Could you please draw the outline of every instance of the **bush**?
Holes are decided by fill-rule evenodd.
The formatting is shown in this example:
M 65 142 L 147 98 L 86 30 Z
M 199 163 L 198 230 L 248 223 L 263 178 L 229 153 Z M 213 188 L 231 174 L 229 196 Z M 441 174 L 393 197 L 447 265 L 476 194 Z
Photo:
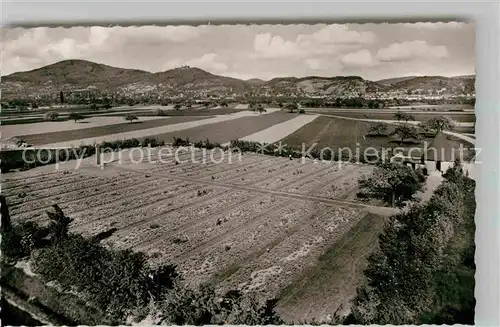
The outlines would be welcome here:
M 172 145 L 176 147 L 188 146 L 192 145 L 191 144 L 188 137 L 185 140 L 179 137 L 173 137 L 174 140 Z
M 138 120 L 139 119 L 136 115 L 130 114 L 126 115 L 124 118 L 131 123 L 135 120 Z
M 160 109 L 156 109 L 154 112 L 154 115 L 159 116 L 165 116 L 166 114 L 164 110 Z
M 299 112 L 299 114 L 305 114 L 305 110 L 304 109 L 300 109 Z
M 144 147 L 148 146 L 155 147 L 164 146 L 165 144 L 165 142 L 163 140 L 152 137 L 146 137 L 142 142 L 142 146 Z
M 369 257 L 368 266 L 365 272 L 366 282 L 359 290 L 352 307 L 352 314 L 347 321 L 353 324 L 474 324 L 474 281 L 475 267 L 472 259 L 474 250 L 475 182 L 459 172 L 459 166 L 449 169 L 445 175 L 446 180 L 438 187 L 427 205 L 416 205 L 407 212 L 391 217 L 379 239 L 379 249 Z
M 43 117 L 44 120 L 47 121 L 56 121 L 59 116 L 59 114 L 58 112 L 50 111 L 51 112 L 46 112 Z

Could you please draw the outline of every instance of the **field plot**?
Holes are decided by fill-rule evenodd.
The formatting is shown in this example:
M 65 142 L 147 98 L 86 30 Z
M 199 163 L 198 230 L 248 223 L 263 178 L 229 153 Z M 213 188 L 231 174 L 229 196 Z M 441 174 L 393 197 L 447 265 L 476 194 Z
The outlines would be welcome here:
M 392 120 L 394 115 L 397 110 L 378 109 L 339 109 L 317 108 L 307 109 L 307 112 L 325 114 L 329 114 L 351 118 L 365 119 Z M 430 111 L 412 110 L 408 108 L 403 111 L 413 115 L 416 121 L 425 121 L 434 117 L 442 115 L 447 116 L 458 122 L 475 122 L 475 112 Z
M 306 124 L 311 122 L 319 116 L 315 115 L 299 115 L 294 118 L 284 122 L 275 125 L 271 127 L 250 135 L 244 136 L 241 140 L 256 142 L 267 143 L 274 143 L 294 132 Z
M 281 140 L 282 143 L 288 145 L 301 149 L 304 144 L 306 151 L 311 146 L 318 151 L 328 148 L 327 152 L 333 150 L 336 154 L 342 149 L 350 149 L 353 155 L 352 159 L 356 154 L 356 149 L 359 149 L 361 156 L 365 148 L 372 147 L 377 149 L 384 148 L 390 148 L 401 147 L 406 148 L 409 146 L 404 144 L 401 146 L 396 138 L 386 136 L 380 137 L 370 137 L 366 136 L 371 123 L 362 121 L 322 116 L 321 116 Z M 422 140 L 417 144 L 412 144 L 408 147 L 424 147 L 424 141 L 431 142 L 432 138 Z M 390 126 L 388 132 L 392 131 Z
M 140 125 L 139 123 L 133 124 L 128 123 L 121 117 L 92 117 L 78 122 L 71 121 L 51 122 L 44 122 L 28 124 L 0 126 L 0 131 L 3 137 L 8 138 L 6 137 L 21 136 L 43 134 L 57 132 L 72 131 L 90 129 L 94 129 L 101 127 L 115 125 Z M 158 117 L 144 117 L 143 121 L 159 120 Z
M 220 163 L 182 161 L 176 165 L 173 160 L 163 163 L 144 163 L 139 166 L 125 163 L 111 163 L 103 170 L 92 168 L 62 172 L 38 172 L 39 168 L 20 173 L 10 173 L 3 177 L 4 190 L 14 220 L 31 220 L 42 223 L 48 221 L 45 212 L 51 205 L 57 203 L 69 217 L 74 219 L 69 230 L 89 237 L 109 233 L 101 242 L 110 246 L 145 252 L 152 264 L 169 262 L 178 265 L 187 284 L 193 286 L 205 281 L 213 281 L 219 291 L 236 288 L 246 292 L 256 292 L 260 299 L 278 295 L 299 280 L 303 283 L 308 271 L 321 262 L 320 258 L 369 212 L 385 208 L 369 206 L 349 200 L 349 195 L 356 191 L 357 177 L 372 170 L 369 166 L 346 163 L 328 163 L 251 154 L 245 154 L 232 164 L 224 160 Z M 337 279 L 328 281 L 333 289 L 340 289 L 348 275 L 342 275 Z M 324 302 L 314 310 L 332 309 L 330 303 Z M 204 154 L 203 150 L 198 150 L 192 155 L 199 160 Z M 367 253 L 374 247 L 372 243 L 363 245 Z M 301 302 L 301 296 L 294 293 L 294 303 Z M 187 160 L 192 153 L 185 153 L 180 157 Z
M 74 145 L 87 144 L 92 144 L 98 142 L 117 140 L 132 138 L 141 138 L 149 136 L 159 138 L 169 143 L 173 141 L 173 137 L 179 137 L 188 138 L 193 141 L 205 140 L 208 138 L 212 141 L 221 143 L 250 134 L 291 118 L 285 114 L 281 113 L 274 113 L 260 114 L 247 111 L 241 111 L 232 114 L 224 115 L 218 115 L 214 117 L 203 117 L 203 119 L 199 119 L 162 126 L 125 132 L 116 133 L 103 136 L 90 137 L 71 141 L 52 143 L 44 146 L 51 147 L 66 147 Z
M 84 139 L 94 137 L 141 130 L 205 119 L 211 117 L 173 117 L 169 118 L 149 117 L 141 117 L 139 121 L 132 123 L 128 123 L 121 117 L 93 117 L 88 120 L 99 121 L 99 124 L 66 122 L 40 123 L 39 124 L 49 124 L 43 133 L 36 125 L 38 124 L 22 125 L 25 130 L 25 134 L 19 134 L 24 131 L 17 132 L 22 139 L 29 144 L 36 145 L 41 145 L 69 141 Z M 6 126 L 9 127 L 18 127 L 16 126 Z M 59 124 L 64 125 L 60 127 Z
M 267 114 L 255 114 L 245 117 L 243 117 L 226 121 L 217 122 L 213 124 L 195 127 L 188 129 L 153 135 L 156 137 L 167 141 L 171 141 L 175 135 L 175 137 L 189 138 L 192 141 L 202 141 L 208 138 L 212 142 L 224 143 L 233 140 L 238 139 L 257 132 L 288 120 L 292 119 L 295 116 L 280 112 L 271 112 Z

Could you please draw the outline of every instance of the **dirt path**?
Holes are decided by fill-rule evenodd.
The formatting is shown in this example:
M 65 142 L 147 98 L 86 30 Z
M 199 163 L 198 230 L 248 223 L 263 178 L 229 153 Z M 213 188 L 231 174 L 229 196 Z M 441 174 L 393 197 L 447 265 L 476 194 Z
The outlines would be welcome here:
M 341 205 L 364 209 L 369 212 L 379 215 L 388 216 L 398 213 L 400 211 L 394 208 L 373 206 L 342 200 L 324 198 L 317 196 L 303 195 L 286 192 L 275 190 L 258 188 L 245 185 L 238 185 L 218 182 L 210 181 L 203 181 L 198 179 L 183 177 L 176 175 L 162 175 L 154 173 L 152 174 L 158 177 L 168 177 L 174 179 L 183 180 L 181 181 L 196 183 L 218 187 L 231 189 L 246 190 L 263 194 L 279 196 L 302 200 L 308 200 L 335 206 Z M 120 167 L 125 171 L 129 171 L 134 172 L 135 170 L 130 168 Z

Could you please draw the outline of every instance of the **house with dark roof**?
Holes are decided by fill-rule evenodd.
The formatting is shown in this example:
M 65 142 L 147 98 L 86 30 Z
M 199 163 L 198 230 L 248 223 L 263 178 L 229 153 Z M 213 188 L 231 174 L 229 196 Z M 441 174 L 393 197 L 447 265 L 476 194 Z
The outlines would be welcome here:
M 474 159 L 474 145 L 471 144 L 452 135 L 450 135 L 440 132 L 434 139 L 430 145 L 424 149 L 424 153 L 421 160 L 429 172 L 438 171 L 443 172 L 447 170 L 448 168 L 453 166 L 456 160 L 460 160 L 461 163 L 468 164 L 473 163 Z

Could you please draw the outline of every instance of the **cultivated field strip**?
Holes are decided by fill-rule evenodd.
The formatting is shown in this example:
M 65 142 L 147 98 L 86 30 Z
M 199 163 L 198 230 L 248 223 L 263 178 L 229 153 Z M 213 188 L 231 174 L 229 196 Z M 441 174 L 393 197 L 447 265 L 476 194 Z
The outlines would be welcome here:
M 148 218 L 123 227 L 121 228 L 128 229 L 134 227 L 138 225 L 144 225 L 149 223 L 153 223 L 160 222 L 164 219 L 162 216 L 154 215 L 153 216 Z M 213 195 L 218 197 L 219 198 L 228 194 L 232 192 L 230 187 L 228 187 L 226 191 L 221 194 Z M 237 176 L 233 176 L 233 179 L 237 179 L 241 178 L 238 176 L 244 176 L 250 172 L 244 172 Z M 196 206 L 201 206 L 205 203 L 203 202 L 199 203 L 197 203 L 189 204 L 189 207 Z M 261 176 L 261 178 L 254 183 L 258 183 L 260 179 L 260 181 L 264 180 L 269 177 L 267 176 Z M 196 221 L 196 217 L 192 217 L 190 221 Z M 151 236 L 146 239 L 151 240 Z M 236 202 L 235 204 L 242 204 L 237 202 Z M 202 199 L 206 199 L 205 197 Z M 220 200 L 218 201 L 222 201 L 224 200 Z M 256 196 L 257 194 L 253 195 Z
M 277 296 L 281 290 L 300 274 L 302 270 L 315 264 L 316 259 L 332 244 L 355 224 L 363 216 L 357 209 L 347 208 L 335 208 L 329 207 L 326 212 L 315 217 L 311 216 L 301 222 L 300 228 L 296 228 L 292 234 L 284 234 L 280 242 L 253 260 L 244 262 L 238 270 L 222 282 L 219 286 L 222 290 L 231 289 L 240 289 L 244 291 L 258 291 L 260 295 L 266 298 L 271 298 Z
M 103 231 L 107 225 L 115 222 L 114 226 L 119 223 L 126 226 L 137 221 L 143 223 L 152 216 L 172 211 L 178 209 L 187 203 L 193 203 L 197 196 L 197 190 L 201 189 L 199 185 L 190 183 L 183 183 L 171 188 L 156 190 L 150 193 L 141 194 L 134 197 L 132 201 L 125 199 L 113 204 L 112 206 L 107 206 L 99 208 L 99 214 L 91 219 L 86 219 L 82 218 L 81 222 L 76 223 L 72 226 L 75 230 L 88 232 L 90 234 Z M 212 194 L 222 192 L 223 188 L 215 188 L 206 188 L 208 194 Z M 123 205 L 122 210 L 116 210 L 115 205 Z M 176 204 L 174 206 L 174 199 Z
M 283 229 L 287 229 L 291 228 L 299 221 L 319 210 L 326 210 L 326 206 L 319 205 L 311 201 L 297 201 L 292 204 L 290 200 L 288 203 L 279 202 L 269 211 L 265 211 L 261 214 L 240 224 L 236 227 L 227 230 L 227 231 L 200 244 L 194 249 L 174 259 L 173 262 L 179 264 L 181 270 L 186 270 L 187 282 L 202 282 L 207 280 L 215 273 L 219 270 L 223 270 L 227 269 L 236 262 L 238 257 L 243 257 L 251 253 L 258 251 L 262 245 L 279 237 Z
M 19 178 L 5 178 L 5 175 L 2 175 L 2 190 L 5 191 L 12 190 L 16 188 L 23 187 L 30 184 L 35 184 L 46 181 L 51 180 L 51 176 L 52 177 L 64 174 L 60 171 L 53 171 L 46 173 L 38 174 L 34 176 Z
M 136 194 L 145 194 L 144 188 L 153 189 L 156 187 L 165 188 L 165 184 L 172 185 L 176 185 L 182 183 L 181 181 L 165 178 L 146 179 L 137 177 L 135 180 L 127 185 L 121 185 L 121 187 L 116 187 L 116 182 L 112 187 L 113 191 L 95 192 L 88 192 L 85 196 L 78 193 L 71 193 L 73 197 L 64 202 L 60 202 L 60 195 L 52 195 L 51 200 L 61 206 L 67 213 L 72 215 L 83 214 L 89 214 L 98 210 L 100 206 L 108 204 L 112 206 L 114 201 L 128 198 Z M 16 214 L 15 218 L 21 220 L 30 220 L 37 221 L 41 219 L 47 218 L 45 212 L 49 205 L 47 205 L 26 212 L 23 207 L 21 214 Z M 39 199 L 34 199 L 30 202 L 37 202 Z M 114 183 L 107 183 L 109 187 Z
M 163 238 L 167 236 L 166 234 L 158 234 L 168 229 L 168 236 L 174 231 L 181 233 L 185 231 L 187 227 L 194 228 L 198 228 L 199 225 L 203 225 L 207 223 L 206 220 L 199 220 L 196 214 L 187 224 L 185 229 L 180 228 L 180 230 L 168 228 L 168 226 L 155 230 L 154 233 L 157 236 L 150 235 L 143 241 L 135 244 L 135 247 L 142 249 L 155 246 L 159 242 L 161 242 Z M 224 212 L 218 215 L 214 222 L 216 222 L 218 218 L 224 224 L 229 218 L 224 216 L 223 213 L 231 210 L 240 208 L 245 206 L 249 203 L 254 206 L 258 201 L 261 206 L 264 202 L 258 193 L 252 193 L 252 196 L 248 200 L 239 202 L 235 201 L 229 206 L 224 206 L 225 208 Z M 280 187 L 300 183 L 303 178 L 314 178 L 314 174 L 319 171 L 314 171 L 301 177 L 297 180 L 295 179 L 279 185 L 277 186 Z M 216 202 L 221 202 L 228 203 L 224 197 L 225 193 L 220 195 L 220 197 L 216 198 Z M 319 169 L 323 170 L 330 167 L 326 165 Z M 206 207 L 202 207 L 200 212 L 204 212 Z M 154 221 L 160 223 L 162 218 L 160 218 Z M 260 178 L 263 180 L 267 179 L 267 175 Z M 211 217 L 215 212 L 209 212 Z M 229 194 L 230 198 L 233 194 Z M 149 219 L 148 222 L 152 222 Z
M 7 196 L 8 203 L 14 211 L 16 207 L 32 200 L 40 200 L 55 197 L 59 195 L 66 194 L 73 192 L 80 194 L 89 188 L 110 186 L 113 187 L 117 184 L 126 181 L 132 183 L 139 181 L 140 179 L 137 174 L 127 173 L 118 176 L 108 177 L 101 176 L 91 177 L 81 174 L 75 175 L 68 177 L 62 176 L 41 187 L 37 187 L 33 189 L 30 187 L 23 192 Z M 21 198 L 20 195 L 24 195 Z
M 301 194 L 309 194 L 319 188 L 322 188 L 328 185 L 336 185 L 342 177 L 354 173 L 360 166 L 348 164 L 344 165 L 340 168 L 336 165 L 330 167 L 326 170 L 320 172 L 320 174 L 311 178 L 304 179 L 301 183 L 298 183 L 282 187 L 282 190 L 285 192 Z
M 219 195 L 216 197 L 211 197 L 205 200 L 201 198 L 202 202 L 191 205 L 184 206 L 173 212 L 156 216 L 150 218 L 158 218 L 153 220 L 148 219 L 148 225 L 144 224 L 129 224 L 125 226 L 108 239 L 118 246 L 123 245 L 126 247 L 132 247 L 137 248 L 144 244 L 152 245 L 155 240 L 164 239 L 178 231 L 195 225 L 197 221 L 211 220 L 215 226 L 216 221 L 206 217 L 212 217 L 218 213 L 227 210 L 227 207 L 236 205 L 249 199 L 254 199 L 256 195 L 245 191 L 231 192 L 224 196 Z M 151 229 L 151 224 L 157 224 L 159 228 Z
M 87 196 L 93 196 L 99 194 L 105 194 L 109 192 L 109 188 L 119 187 L 123 187 L 128 185 L 132 185 L 136 183 L 144 182 L 144 178 L 136 174 L 126 173 L 121 173 L 118 175 L 107 177 L 100 177 L 96 179 L 87 177 L 82 179 L 78 184 L 79 188 L 75 189 L 74 185 L 77 183 L 68 184 L 63 188 L 58 187 L 56 182 L 55 186 L 47 188 L 42 192 L 38 192 L 34 197 L 29 197 L 29 192 L 22 202 L 13 203 L 11 207 L 11 211 L 14 215 L 21 211 L 43 209 L 55 203 L 64 202 L 75 200 L 79 200 Z M 53 192 L 54 187 L 61 192 L 59 193 Z
M 80 184 L 80 188 L 75 189 L 72 184 L 66 185 L 67 191 L 61 191 L 61 193 L 53 193 L 52 188 L 48 188 L 36 198 L 27 198 L 28 201 L 25 201 L 12 205 L 12 214 L 14 215 L 26 210 L 36 210 L 46 208 L 55 203 L 63 203 L 68 201 L 77 200 L 98 194 L 104 194 L 108 193 L 110 188 L 122 187 L 143 182 L 144 180 L 143 176 L 139 176 L 132 174 L 119 173 L 119 175 L 110 177 L 103 177 L 99 178 L 97 183 L 94 179 L 84 179 Z
M 336 198 L 340 199 L 344 198 L 344 195 L 348 195 L 352 190 L 356 189 L 357 182 L 362 175 L 370 173 L 374 168 L 370 166 L 360 166 L 359 168 L 352 171 L 348 174 L 344 174 L 339 178 L 335 180 L 329 185 L 328 184 L 321 187 L 317 187 L 310 195 L 319 196 L 335 199 Z
M 47 188 L 53 188 L 55 183 L 57 187 L 61 187 L 66 185 L 75 183 L 80 181 L 85 177 L 84 175 L 72 172 L 69 172 L 70 177 L 59 175 L 55 178 L 46 177 L 43 181 L 21 185 L 14 188 L 3 189 L 4 194 L 6 194 L 7 198 L 19 195 L 20 194 L 26 193 L 26 195 L 31 196 L 38 191 L 43 190 Z
M 205 232 L 210 233 L 216 229 L 218 230 L 225 229 L 232 225 L 227 223 L 231 220 L 231 223 L 240 216 L 243 211 L 249 218 L 264 210 L 270 210 L 270 206 L 274 205 L 277 197 L 267 196 L 262 197 L 257 194 L 247 192 L 245 197 L 238 201 L 234 201 L 229 205 L 217 207 L 217 211 L 213 211 L 209 220 L 206 216 L 201 219 L 195 219 L 178 228 L 170 230 L 158 231 L 162 234 L 155 234 L 155 236 L 144 241 L 137 243 L 134 247 L 140 250 L 144 250 L 154 248 L 158 248 L 158 246 L 164 246 L 167 248 L 173 239 L 187 237 L 191 241 L 183 249 L 189 248 L 199 243 L 193 243 L 188 234 L 199 229 L 206 229 Z M 204 213 L 202 206 L 201 213 Z M 221 200 L 218 197 L 217 201 Z

